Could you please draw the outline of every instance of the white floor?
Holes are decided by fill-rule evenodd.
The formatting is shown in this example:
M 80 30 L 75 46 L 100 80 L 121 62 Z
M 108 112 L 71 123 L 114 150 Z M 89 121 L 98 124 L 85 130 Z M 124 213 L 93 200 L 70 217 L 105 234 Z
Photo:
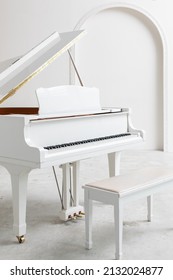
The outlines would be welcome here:
M 36 170 L 32 171 L 29 178 L 28 193 L 27 216 L 27 232 L 25 244 L 18 244 L 16 239 L 12 231 L 12 205 L 10 181 L 9 175 L 5 169 L 0 167 L 0 260 L 21 259 L 46 259 L 65 260 L 79 259 L 83 260 L 94 259 L 96 260 L 105 259 L 109 260 L 114 258 L 115 251 L 114 246 L 114 237 L 113 210 L 112 206 L 104 205 L 100 203 L 95 203 L 94 211 L 93 234 L 93 250 L 85 250 L 84 245 L 84 218 L 75 221 L 61 222 L 57 215 L 60 204 L 56 187 L 51 169 L 43 170 Z M 154 195 L 154 215 L 152 223 L 146 222 L 146 199 L 127 204 L 124 211 L 123 259 L 158 259 L 173 260 L 173 190 Z M 157 151 L 132 151 L 122 153 L 121 173 L 141 167 L 149 165 L 158 165 L 173 166 L 173 154 L 165 153 Z M 108 176 L 107 162 L 106 157 L 100 157 L 92 160 L 86 160 L 81 163 L 81 185 L 93 180 L 104 178 Z M 83 203 L 83 190 L 80 188 L 80 199 L 82 205 Z

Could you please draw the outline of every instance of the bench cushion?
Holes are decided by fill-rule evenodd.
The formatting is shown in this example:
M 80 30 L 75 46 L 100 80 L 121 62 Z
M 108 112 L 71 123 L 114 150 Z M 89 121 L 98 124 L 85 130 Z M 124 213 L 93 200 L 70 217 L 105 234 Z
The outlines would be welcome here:
M 149 188 L 151 186 L 166 182 L 173 180 L 173 168 L 169 168 L 161 166 L 150 166 L 152 167 L 147 167 L 133 171 L 124 175 L 121 175 L 97 181 L 88 184 L 83 188 L 87 187 L 91 187 L 98 188 L 102 190 L 110 191 L 111 192 L 115 192 L 119 194 L 119 196 L 124 196 L 130 194 L 130 192 L 133 192 Z

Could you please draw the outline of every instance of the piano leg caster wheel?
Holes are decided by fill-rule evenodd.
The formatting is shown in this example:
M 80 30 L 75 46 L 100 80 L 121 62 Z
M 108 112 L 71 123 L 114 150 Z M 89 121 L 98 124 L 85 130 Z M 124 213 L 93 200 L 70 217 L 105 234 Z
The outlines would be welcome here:
M 23 234 L 22 236 L 17 236 L 17 241 L 18 239 L 19 244 L 21 244 L 25 242 L 25 238 Z

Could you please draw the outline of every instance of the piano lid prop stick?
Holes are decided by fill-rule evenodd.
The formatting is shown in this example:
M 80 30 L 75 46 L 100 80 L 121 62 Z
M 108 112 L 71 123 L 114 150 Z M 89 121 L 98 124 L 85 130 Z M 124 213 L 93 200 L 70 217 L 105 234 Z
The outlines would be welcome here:
M 76 73 L 81 86 L 85 86 L 84 85 L 82 81 L 76 66 L 71 54 L 69 50 L 68 49 L 68 53 L 73 66 Z

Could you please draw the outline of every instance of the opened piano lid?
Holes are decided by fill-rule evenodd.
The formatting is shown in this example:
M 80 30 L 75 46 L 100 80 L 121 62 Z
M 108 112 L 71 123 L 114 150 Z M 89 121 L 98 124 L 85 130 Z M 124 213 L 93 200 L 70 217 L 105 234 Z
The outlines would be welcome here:
M 77 31 L 61 33 L 56 32 L 43 41 L 38 45 L 32 49 L 25 55 L 16 59 L 9 66 L 9 61 L 8 61 L 6 70 L 5 67 L 6 63 L 3 63 L 2 67 L 3 71 L 0 74 L 0 103 L 2 103 L 11 96 L 22 86 L 45 68 L 59 56 L 70 48 L 84 33 L 84 31 L 79 30 Z

